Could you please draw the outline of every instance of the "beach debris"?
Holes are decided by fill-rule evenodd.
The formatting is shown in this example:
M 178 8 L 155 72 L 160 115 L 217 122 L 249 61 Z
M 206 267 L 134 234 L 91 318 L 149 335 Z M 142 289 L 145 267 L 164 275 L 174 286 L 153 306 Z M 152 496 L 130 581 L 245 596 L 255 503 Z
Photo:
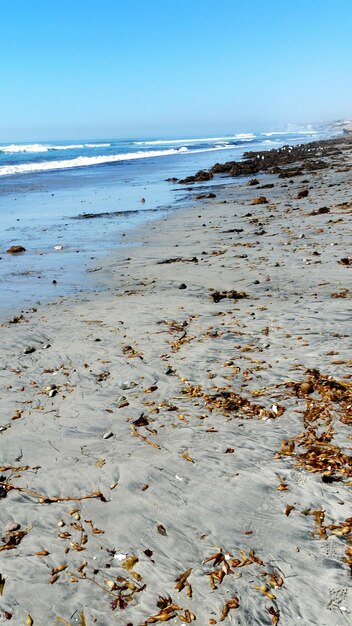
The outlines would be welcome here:
M 239 599 L 236 595 L 234 597 L 227 601 L 226 602 L 223 607 L 220 618 L 220 621 L 224 621 L 226 617 L 231 609 L 236 609 L 240 606 Z
M 149 424 L 149 420 L 145 416 L 143 412 L 140 417 L 133 421 L 132 424 L 136 427 L 141 427 L 148 426 Z
M 15 316 L 7 322 L 10 324 L 16 324 L 21 323 L 25 321 L 27 321 L 23 314 L 19 314 L 21 315 Z
M 100 382 L 107 380 L 110 376 L 111 375 L 109 371 L 103 370 L 105 371 L 103 371 L 99 373 L 94 375 L 97 381 Z
M 194 263 L 198 263 L 198 258 L 196 257 L 185 258 L 179 257 L 175 257 L 173 258 L 165 259 L 157 262 L 157 265 L 161 265 L 168 264 L 183 262 L 184 263 L 188 263 L 192 262 Z
M 290 505 L 288 504 L 285 509 L 285 515 L 288 516 L 289 516 L 292 511 L 295 510 L 295 506 L 294 505 Z
M 272 606 L 273 607 L 266 608 L 266 609 L 271 616 L 273 626 L 277 626 L 278 622 L 279 624 L 280 616 L 280 611 L 279 609 Z
M 189 568 L 189 569 L 179 575 L 175 580 L 176 584 L 175 587 L 180 593 L 186 586 L 187 588 L 187 596 L 190 597 L 192 596 L 192 588 L 188 580 L 189 577 L 192 572 L 192 568 Z
M 32 626 L 34 623 L 33 619 L 30 614 L 28 614 L 25 621 L 25 626 Z
M 237 301 L 240 299 L 248 298 L 249 297 L 247 293 L 245 292 L 239 292 L 235 290 L 231 290 L 227 291 L 216 291 L 212 292 L 210 296 L 213 301 L 213 302 L 217 303 L 223 299 L 231 299 L 235 301 Z
M 267 198 L 264 196 L 259 196 L 254 198 L 253 198 L 250 203 L 252 205 L 254 205 L 267 204 L 268 202 Z
M 11 550 L 17 548 L 23 539 L 28 533 L 32 528 L 29 524 L 25 529 L 13 531 L 7 531 L 2 539 L 3 543 L 4 544 L 0 544 L 0 551 L 4 551 Z
M 348 288 L 344 288 L 339 292 L 335 292 L 331 294 L 331 297 L 334 298 L 343 298 L 350 299 L 352 298 L 352 294 L 350 290 Z
M 55 496 L 49 496 L 41 494 L 37 492 L 20 486 L 14 485 L 6 481 L 0 479 L 0 488 L 4 489 L 5 493 L 15 490 L 26 494 L 37 499 L 40 504 L 50 503 L 54 502 L 73 501 L 78 501 L 95 498 L 99 499 L 104 502 L 106 502 L 106 500 L 102 493 L 98 491 L 81 496 L 69 496 L 65 497 Z M 18 531 L 19 533 L 23 533 L 25 531 Z M 0 477 L 2 479 L 5 477 Z
M 330 208 L 326 207 L 321 207 L 321 208 L 314 210 L 307 215 L 311 216 L 315 216 L 330 213 Z
M 160 449 L 160 445 L 152 441 L 145 436 L 142 435 L 137 429 L 134 425 L 131 425 L 131 435 L 142 440 L 146 443 L 157 449 Z
M 127 557 L 122 563 L 122 566 L 125 570 L 130 571 L 131 571 L 138 562 L 139 560 L 139 558 L 134 556 L 129 556 L 131 557 Z
M 302 383 L 292 382 L 286 383 L 286 387 L 293 390 L 299 397 L 304 396 L 306 403 L 306 408 L 303 415 L 304 425 L 304 432 L 291 439 L 282 441 L 280 451 L 274 455 L 278 460 L 284 455 L 293 456 L 296 461 L 296 466 L 301 467 L 310 472 L 322 474 L 325 482 L 338 480 L 340 478 L 348 478 L 352 476 L 352 457 L 339 446 L 333 442 L 336 426 L 340 422 L 347 425 L 352 425 L 352 382 L 339 381 L 330 376 L 320 373 L 317 369 L 306 370 L 307 380 Z
M 22 253 L 26 251 L 26 248 L 21 245 L 13 245 L 9 249 L 8 248 L 6 252 L 10 254 L 18 254 Z
M 116 401 L 115 404 L 117 408 L 125 408 L 123 407 L 129 406 L 129 402 L 127 398 L 124 396 L 119 396 Z
M 131 358 L 140 357 L 143 361 L 143 358 L 142 353 L 141 353 L 130 345 L 123 345 L 122 348 L 122 353 L 129 358 Z
M 181 455 L 185 460 L 189 462 L 194 463 L 194 460 L 192 458 L 189 454 L 187 450 L 183 452 L 182 451 Z
M 33 346 L 27 346 L 27 347 L 23 349 L 23 354 L 27 355 L 30 354 L 34 353 L 36 350 L 37 349 Z
M 185 380 L 186 385 L 182 391 L 184 394 L 194 398 L 203 398 L 206 407 L 211 413 L 214 409 L 220 412 L 227 417 L 232 413 L 236 413 L 236 417 L 240 417 L 244 419 L 255 418 L 264 420 L 270 418 L 274 419 L 281 416 L 285 410 L 282 405 L 275 405 L 275 412 L 271 409 L 267 409 L 262 405 L 254 404 L 248 399 L 229 388 L 220 388 L 214 387 L 214 393 L 204 393 L 200 385 L 192 385 Z

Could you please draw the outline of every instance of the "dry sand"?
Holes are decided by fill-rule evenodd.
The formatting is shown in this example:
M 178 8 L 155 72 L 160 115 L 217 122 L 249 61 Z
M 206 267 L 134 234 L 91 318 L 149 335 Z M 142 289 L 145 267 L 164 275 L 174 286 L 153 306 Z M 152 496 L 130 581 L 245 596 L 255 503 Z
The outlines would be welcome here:
M 259 180 L 275 187 L 262 190 L 229 179 L 229 184 L 217 189 L 214 201 L 198 200 L 198 206 L 178 212 L 138 233 L 140 245 L 117 252 L 94 277 L 110 286 L 108 292 L 60 300 L 25 313 L 22 321 L 2 324 L 1 393 L 1 533 L 1 576 L 0 622 L 12 617 L 11 624 L 42 626 L 62 624 L 139 626 L 157 622 L 211 624 L 262 625 L 343 626 L 351 623 L 349 551 L 351 533 L 348 464 L 348 428 L 351 417 L 351 291 L 352 267 L 337 262 L 351 254 L 348 223 L 351 213 L 351 154 L 347 150 L 328 168 L 294 178 L 292 183 L 269 174 Z M 247 298 L 213 299 L 214 290 L 247 293 Z M 250 200 L 262 194 L 268 198 L 267 204 L 252 205 Z M 310 216 L 310 212 L 326 206 L 331 212 Z M 298 201 L 297 193 L 307 188 L 310 195 Z M 125 238 L 135 242 L 136 232 Z

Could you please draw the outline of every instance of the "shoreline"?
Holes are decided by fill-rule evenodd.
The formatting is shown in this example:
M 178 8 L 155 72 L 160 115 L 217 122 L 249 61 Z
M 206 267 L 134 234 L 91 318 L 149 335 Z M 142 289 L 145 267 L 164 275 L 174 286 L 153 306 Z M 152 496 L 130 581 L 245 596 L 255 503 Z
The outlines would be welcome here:
M 95 256 L 99 260 L 114 250 L 125 230 L 157 216 L 156 209 L 163 215 L 163 209 L 177 208 L 179 196 L 189 192 L 181 188 L 179 184 L 170 185 L 175 175 L 181 179 L 199 167 L 210 168 L 215 157 L 240 159 L 244 146 L 232 152 L 206 152 L 199 154 L 186 154 L 160 161 L 131 162 L 128 166 L 100 168 L 82 168 L 74 174 L 65 171 L 13 179 L 10 185 L 11 192 L 4 193 L 7 183 L 1 180 L 2 197 L 0 212 L 3 217 L 3 230 L 1 240 L 1 291 L 8 310 L 13 305 L 22 308 L 55 298 L 57 294 L 68 295 L 89 288 L 87 270 Z M 12 258 L 5 251 L 13 245 L 21 245 L 26 248 L 25 254 Z M 93 224 L 88 220 L 75 218 L 87 214 L 102 216 Z M 140 204 L 141 197 L 145 197 L 145 204 Z M 220 185 L 224 180 L 218 177 L 217 181 Z M 55 246 L 60 246 L 61 251 L 56 251 Z M 293 144 L 298 140 L 292 136 Z M 148 216 L 149 210 L 154 212 Z M 255 150 L 255 144 L 250 145 Z
M 347 623 L 352 610 L 348 587 L 350 550 L 348 433 L 351 397 L 350 324 L 351 272 L 347 226 L 352 204 L 350 194 L 352 148 L 348 146 L 339 154 L 326 156 L 328 166 L 286 178 L 268 172 L 257 186 L 231 180 L 216 189 L 216 197 L 196 200 L 194 208 L 180 209 L 144 228 L 126 233 L 126 244 L 139 239 L 131 254 L 119 248 L 103 262 L 96 279 L 106 284 L 107 291 L 68 297 L 37 307 L 16 324 L 3 323 L 3 418 L 0 429 L 3 444 L 2 515 L 4 588 L 0 606 L 20 625 L 30 613 L 34 624 L 55 624 L 60 616 L 69 624 L 78 623 L 83 611 L 87 624 L 127 623 L 137 626 L 170 617 L 170 624 L 180 623 L 178 616 L 201 625 L 218 623 L 259 624 L 340 626 Z

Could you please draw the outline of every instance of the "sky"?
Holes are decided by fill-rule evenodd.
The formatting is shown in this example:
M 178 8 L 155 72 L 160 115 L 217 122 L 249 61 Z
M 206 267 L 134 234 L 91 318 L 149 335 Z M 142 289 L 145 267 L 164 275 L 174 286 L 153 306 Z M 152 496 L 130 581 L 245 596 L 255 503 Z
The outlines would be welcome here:
M 352 118 L 352 36 L 352 0 L 0 0 L 0 141 L 168 136 L 181 136 L 185 133 L 227 133 L 282 129 L 288 124 Z

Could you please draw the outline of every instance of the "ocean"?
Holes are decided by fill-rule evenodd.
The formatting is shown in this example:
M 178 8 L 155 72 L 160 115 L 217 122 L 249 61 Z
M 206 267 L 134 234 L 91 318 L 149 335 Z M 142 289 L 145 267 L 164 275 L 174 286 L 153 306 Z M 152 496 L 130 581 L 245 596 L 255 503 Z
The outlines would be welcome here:
M 294 144 L 331 137 L 330 130 L 298 130 L 283 132 L 241 133 L 225 136 L 108 140 L 51 141 L 39 143 L 0 143 L 0 289 L 2 310 L 19 310 L 53 298 L 97 288 L 89 270 L 104 256 L 118 246 L 124 246 L 123 235 L 127 230 L 156 219 L 192 201 L 190 193 L 181 186 L 165 180 L 174 177 L 181 178 L 212 166 L 216 162 L 240 159 L 245 151 L 276 148 L 285 144 Z M 5 252 L 11 245 L 23 245 L 27 251 L 20 255 L 10 255 Z M 229 182 L 226 178 L 215 182 Z

